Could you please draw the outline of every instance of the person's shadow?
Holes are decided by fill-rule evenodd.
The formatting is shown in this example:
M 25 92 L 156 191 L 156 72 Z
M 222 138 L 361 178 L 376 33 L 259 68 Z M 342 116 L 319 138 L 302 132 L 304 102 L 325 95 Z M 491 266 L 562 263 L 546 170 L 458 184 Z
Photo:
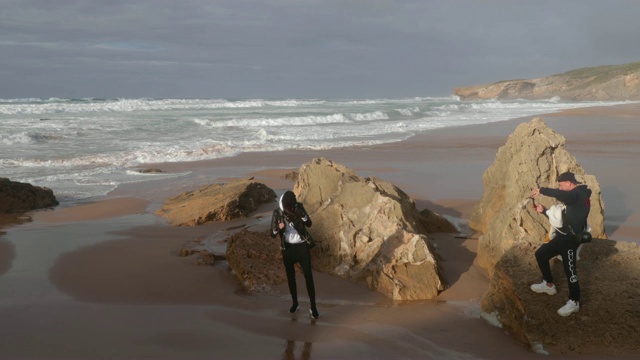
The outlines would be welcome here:
M 304 342 L 299 358 L 296 358 L 295 354 L 296 342 L 292 340 L 287 340 L 285 350 L 282 359 L 285 360 L 309 360 L 311 355 L 312 343 L 310 342 Z

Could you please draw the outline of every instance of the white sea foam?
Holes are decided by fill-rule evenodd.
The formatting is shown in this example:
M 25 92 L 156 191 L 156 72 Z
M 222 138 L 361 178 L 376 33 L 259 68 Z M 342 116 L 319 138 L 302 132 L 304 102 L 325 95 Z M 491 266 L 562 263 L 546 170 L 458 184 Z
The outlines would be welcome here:
M 213 99 L 209 100 L 169 99 L 164 100 L 142 99 L 122 99 L 95 101 L 87 100 L 74 102 L 63 99 L 52 98 L 45 101 L 34 99 L 11 99 L 0 101 L 0 114 L 49 114 L 95 112 L 124 112 L 147 111 L 188 110 L 250 108 L 273 107 L 292 107 L 324 104 L 325 100 L 244 100 L 234 101 Z
M 441 98 L 421 97 L 398 99 L 280 99 L 276 100 L 254 99 L 76 99 L 53 98 L 45 99 L 0 99 L 0 175 L 18 181 L 24 181 L 51 188 L 69 198 L 80 198 L 102 194 L 128 181 L 151 181 L 159 176 L 143 176 L 131 170 L 148 163 L 181 162 L 230 157 L 249 151 L 285 151 L 293 149 L 313 149 L 318 150 L 350 146 L 365 146 L 404 140 L 420 132 L 445 127 L 487 123 L 571 108 L 598 105 L 612 105 L 617 103 L 564 103 L 558 98 L 541 101 L 462 101 L 453 96 Z

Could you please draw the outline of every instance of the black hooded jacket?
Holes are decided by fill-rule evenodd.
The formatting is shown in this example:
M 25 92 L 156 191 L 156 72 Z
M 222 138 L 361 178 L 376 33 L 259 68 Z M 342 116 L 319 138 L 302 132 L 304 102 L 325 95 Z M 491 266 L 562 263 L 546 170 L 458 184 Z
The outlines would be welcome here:
M 272 238 L 279 234 L 281 241 L 281 249 L 285 249 L 284 229 L 279 229 L 278 225 L 280 222 L 291 223 L 293 224 L 293 228 L 298 232 L 303 241 L 310 241 L 311 237 L 307 230 L 307 227 L 311 227 L 312 221 L 301 203 L 297 202 L 295 203 L 293 212 L 285 212 L 282 208 L 278 208 L 273 211 L 271 225 L 271 229 L 270 234 Z M 301 218 L 306 218 L 306 221 L 305 221 Z
M 564 233 L 572 233 L 577 234 L 584 230 L 587 224 L 587 220 L 590 210 L 590 198 L 592 191 L 585 185 L 580 185 L 569 191 L 549 188 L 540 188 L 540 194 L 547 196 L 552 197 L 566 205 L 566 216 L 563 220 L 563 228 L 560 230 Z

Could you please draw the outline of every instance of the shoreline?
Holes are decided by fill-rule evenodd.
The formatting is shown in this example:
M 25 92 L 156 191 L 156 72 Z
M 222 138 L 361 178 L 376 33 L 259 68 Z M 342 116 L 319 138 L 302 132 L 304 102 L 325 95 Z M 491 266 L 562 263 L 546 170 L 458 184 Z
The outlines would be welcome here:
M 186 178 L 175 178 L 144 184 L 126 184 L 95 202 L 30 213 L 31 223 L 6 227 L 0 239 L 0 266 L 0 313 L 6 326 L 0 332 L 8 345 L 0 349 L 0 358 L 33 357 L 61 357 L 254 358 L 279 359 L 308 348 L 314 358 L 423 358 L 538 359 L 540 355 L 528 350 L 503 331 L 480 319 L 479 300 L 489 284 L 485 273 L 474 265 L 477 239 L 459 239 L 450 234 L 429 234 L 443 260 L 444 277 L 451 286 L 431 302 L 393 302 L 361 285 L 314 271 L 321 318 L 315 322 L 305 315 L 307 300 L 301 275 L 297 277 L 302 311 L 292 318 L 287 312 L 289 302 L 286 284 L 275 286 L 273 294 L 244 295 L 224 262 L 208 267 L 196 266 L 193 257 L 178 257 L 179 248 L 191 239 L 206 238 L 221 239 L 242 227 L 258 232 L 267 228 L 272 205 L 262 206 L 247 219 L 190 228 L 171 227 L 153 214 L 166 198 L 188 190 L 232 178 L 253 176 L 279 193 L 291 188 L 294 183 L 282 176 L 319 155 L 345 165 L 363 177 L 375 176 L 397 185 L 414 199 L 419 210 L 426 208 L 461 220 L 463 227 L 484 191 L 481 174 L 493 163 L 497 151 L 519 124 L 538 116 L 567 139 L 566 148 L 590 174 L 595 175 L 603 190 L 607 233 L 611 239 L 640 243 L 640 201 L 634 187 L 639 177 L 632 166 L 640 154 L 640 104 L 611 107 L 566 110 L 559 113 L 514 119 L 502 122 L 434 130 L 398 143 L 320 151 L 300 151 L 281 153 L 247 153 L 231 158 L 185 163 L 148 164 L 172 172 L 192 171 Z M 581 359 L 601 359 L 601 355 L 582 355 Z M 616 126 L 602 127 L 603 118 Z M 550 358 L 566 358 L 564 354 L 551 354 Z
M 316 157 L 324 157 L 351 168 L 363 177 L 376 176 L 394 184 L 402 189 L 424 207 L 465 220 L 473 210 L 471 202 L 479 201 L 484 191 L 482 174 L 494 162 L 497 151 L 519 124 L 539 116 L 553 129 L 567 139 L 565 146 L 589 174 L 595 175 L 602 187 L 604 204 L 613 204 L 605 209 L 607 232 L 610 238 L 640 243 L 636 234 L 640 211 L 640 196 L 636 196 L 632 181 L 619 185 L 615 169 L 621 167 L 630 170 L 635 164 L 632 159 L 640 154 L 636 149 L 640 135 L 635 122 L 640 111 L 640 103 L 563 110 L 556 113 L 523 117 L 499 122 L 437 129 L 422 133 L 400 142 L 317 151 L 311 150 L 300 150 L 288 152 L 264 152 L 244 153 L 234 157 L 183 163 L 167 163 L 149 164 L 149 167 L 157 167 L 173 172 L 192 171 L 190 178 L 202 180 L 198 182 L 173 179 L 157 181 L 165 191 L 144 192 L 144 184 L 125 184 L 107 196 L 134 196 L 141 193 L 152 200 L 152 207 L 158 208 L 164 199 L 207 184 L 233 178 L 253 176 L 276 190 L 282 191 L 293 186 L 293 182 L 272 175 L 273 173 L 295 171 L 303 164 Z M 407 177 L 411 176 L 429 179 L 429 183 L 420 183 Z M 603 129 L 598 119 L 613 125 Z M 640 178 L 631 173 L 631 178 Z

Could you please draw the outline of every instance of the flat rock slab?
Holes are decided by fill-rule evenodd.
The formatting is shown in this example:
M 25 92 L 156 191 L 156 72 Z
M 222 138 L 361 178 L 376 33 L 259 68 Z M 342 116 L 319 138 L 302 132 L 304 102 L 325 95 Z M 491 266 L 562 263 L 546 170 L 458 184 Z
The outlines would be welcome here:
M 276 196 L 275 191 L 263 184 L 256 181 L 252 178 L 236 180 L 228 183 L 208 185 L 197 190 L 183 193 L 166 201 L 156 214 L 168 219 L 173 226 L 194 226 L 210 222 L 225 221 L 246 217 L 261 204 L 275 201 Z

